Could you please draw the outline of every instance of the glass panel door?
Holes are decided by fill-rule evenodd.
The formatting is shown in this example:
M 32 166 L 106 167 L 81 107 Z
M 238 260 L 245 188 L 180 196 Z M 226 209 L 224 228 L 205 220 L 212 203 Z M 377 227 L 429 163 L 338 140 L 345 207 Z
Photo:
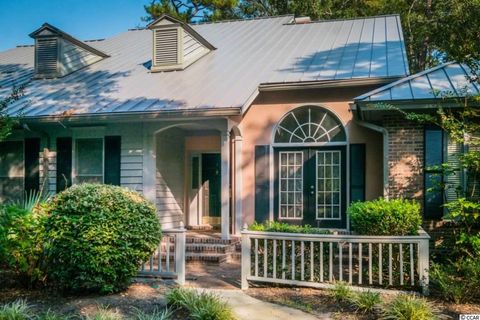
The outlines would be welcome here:
M 338 150 L 331 150 L 327 151 L 316 151 L 316 220 L 340 220 L 342 211 L 340 187 L 342 182 L 341 171 L 341 152 Z
M 279 171 L 280 175 L 279 180 L 279 219 L 303 219 L 303 151 L 286 151 L 279 153 Z
M 346 228 L 346 176 L 346 146 L 338 147 L 306 148 L 280 148 L 275 150 L 275 162 L 276 178 L 274 184 L 275 200 L 274 205 L 275 219 L 295 224 L 308 224 L 315 227 L 328 228 Z

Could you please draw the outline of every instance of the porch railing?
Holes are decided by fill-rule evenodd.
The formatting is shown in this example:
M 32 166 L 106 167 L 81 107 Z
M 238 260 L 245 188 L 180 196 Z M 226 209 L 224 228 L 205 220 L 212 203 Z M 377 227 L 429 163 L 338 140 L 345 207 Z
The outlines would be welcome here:
M 242 272 L 241 281 L 242 289 L 248 289 L 248 281 L 266 282 L 302 286 L 331 288 L 336 281 L 344 281 L 356 286 L 366 286 L 374 290 L 379 289 L 421 290 L 424 294 L 428 294 L 429 242 L 430 237 L 425 231 L 420 230 L 417 236 L 375 236 L 316 234 L 303 234 L 249 231 L 243 229 L 242 234 Z
M 139 272 L 139 276 L 151 276 L 155 277 L 176 279 L 177 283 L 181 285 L 185 284 L 185 260 L 186 238 L 186 229 L 182 227 L 178 229 L 162 230 L 162 239 L 155 252 L 150 257 L 148 261 L 143 264 Z

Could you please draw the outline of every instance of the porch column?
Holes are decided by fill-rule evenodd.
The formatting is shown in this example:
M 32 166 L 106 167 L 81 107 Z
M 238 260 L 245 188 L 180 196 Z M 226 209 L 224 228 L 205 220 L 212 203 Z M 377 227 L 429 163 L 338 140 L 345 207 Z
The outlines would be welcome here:
M 230 135 L 228 131 L 226 131 L 221 133 L 221 235 L 222 239 L 229 239 L 230 237 L 229 227 L 230 223 L 229 219 L 230 203 L 230 192 L 229 188 L 230 184 L 230 160 L 229 162 L 230 154 L 230 141 L 229 137 Z
M 235 167 L 234 171 L 235 187 L 235 235 L 241 235 L 243 213 L 242 210 L 242 164 L 241 158 L 242 148 L 242 136 L 235 136 L 234 140 L 235 154 Z
M 144 128 L 143 137 L 143 194 L 146 199 L 150 201 L 154 204 L 156 204 L 156 165 L 155 144 L 154 133 L 148 132 Z

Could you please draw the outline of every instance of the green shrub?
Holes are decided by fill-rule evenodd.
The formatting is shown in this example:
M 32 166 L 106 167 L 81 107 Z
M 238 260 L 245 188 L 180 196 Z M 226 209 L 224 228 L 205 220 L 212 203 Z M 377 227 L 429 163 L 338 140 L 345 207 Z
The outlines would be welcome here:
M 309 225 L 304 225 L 302 226 L 285 223 L 274 221 L 267 221 L 263 223 L 259 223 L 255 222 L 249 226 L 249 230 L 254 231 L 276 232 L 293 233 L 318 234 L 327 234 L 331 233 L 327 230 L 312 227 Z
M 335 301 L 340 302 L 349 302 L 353 296 L 353 293 L 349 286 L 344 282 L 337 282 L 331 290 L 331 295 Z
M 217 296 L 213 294 L 205 292 L 198 292 L 191 289 L 175 288 L 167 293 L 167 302 L 172 306 L 186 310 L 189 315 L 188 319 L 201 320 L 231 320 L 235 319 L 232 312 L 231 308 Z
M 4 205 L 0 207 L 0 260 L 4 265 L 4 267 L 17 273 L 25 284 L 29 286 L 44 278 L 44 273 L 42 272 L 43 252 L 44 224 L 46 217 L 44 209 L 41 205 L 32 207 L 28 210 L 17 205 Z
M 139 309 L 137 309 L 133 319 L 138 320 L 168 320 L 172 318 L 173 316 L 173 312 L 171 309 L 167 308 L 166 309 L 160 310 L 156 309 L 151 313 L 146 313 Z
M 457 303 L 471 302 L 480 299 L 480 295 L 479 291 L 480 285 L 480 259 L 461 259 L 454 262 L 447 262 L 443 264 L 433 264 L 430 270 L 430 277 L 433 289 L 441 295 L 443 299 Z
M 381 302 L 381 298 L 379 293 L 367 291 L 363 292 L 356 293 L 351 297 L 350 301 L 357 311 L 364 313 L 371 313 L 377 309 Z
M 28 320 L 33 316 L 33 312 L 31 307 L 23 300 L 18 300 L 11 303 L 0 306 L 0 320 Z
M 50 201 L 49 210 L 50 215 L 46 222 L 46 237 L 47 241 L 46 252 L 49 281 L 60 288 L 76 291 L 98 291 L 102 293 L 114 292 L 125 288 L 136 274 L 141 263 L 146 260 L 156 248 L 161 238 L 160 224 L 154 206 L 137 193 L 124 188 L 114 186 L 93 184 L 83 184 L 74 186 L 58 194 Z
M 416 235 L 422 221 L 421 217 L 419 204 L 413 201 L 398 199 L 389 201 L 381 199 L 370 201 L 352 203 L 348 210 L 350 218 L 352 230 L 359 234 L 366 235 Z
M 414 297 L 413 295 L 401 294 L 396 296 L 392 301 L 383 307 L 383 319 L 388 320 L 433 320 L 442 318 L 438 310 L 430 303 L 426 299 Z

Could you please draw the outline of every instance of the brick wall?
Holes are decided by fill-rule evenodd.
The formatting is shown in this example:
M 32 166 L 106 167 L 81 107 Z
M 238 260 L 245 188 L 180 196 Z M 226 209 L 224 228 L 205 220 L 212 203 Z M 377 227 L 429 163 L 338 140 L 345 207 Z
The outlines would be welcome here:
M 423 204 L 423 142 L 424 138 L 423 125 L 406 120 L 400 115 L 394 115 L 392 116 L 385 116 L 383 120 L 383 126 L 387 129 L 389 137 L 389 156 L 388 160 L 389 172 L 389 198 L 406 198 L 415 199 Z

